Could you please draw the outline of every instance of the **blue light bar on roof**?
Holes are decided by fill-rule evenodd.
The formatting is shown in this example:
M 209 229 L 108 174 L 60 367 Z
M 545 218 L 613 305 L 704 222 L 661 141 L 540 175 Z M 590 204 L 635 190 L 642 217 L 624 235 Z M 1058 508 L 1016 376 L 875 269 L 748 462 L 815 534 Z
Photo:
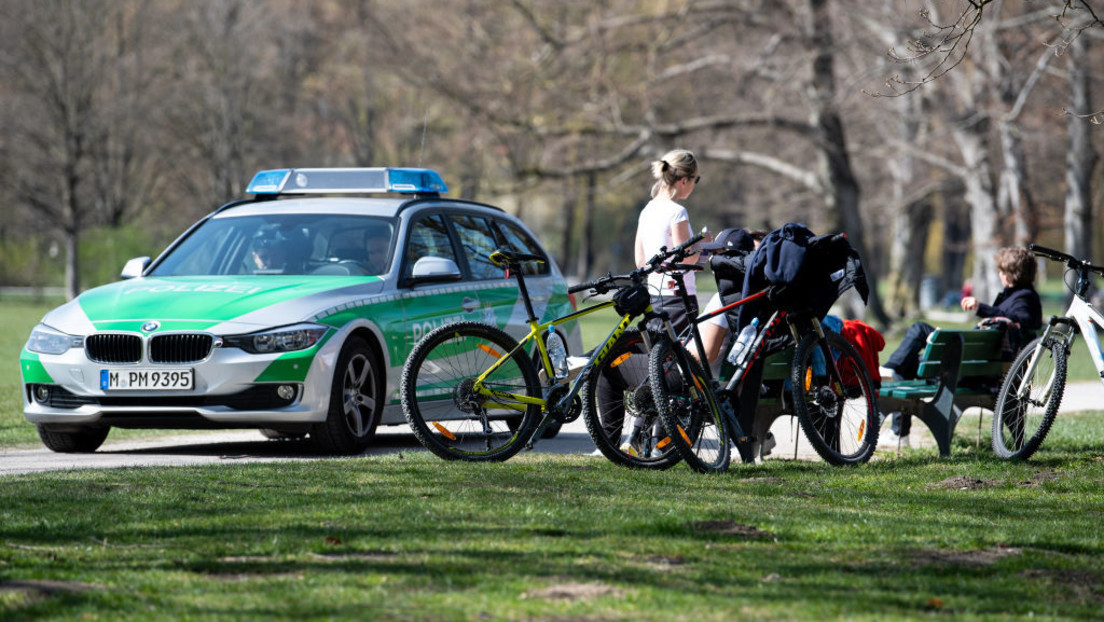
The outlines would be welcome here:
M 247 193 L 269 195 L 292 194 L 355 194 L 392 192 L 406 194 L 434 194 L 447 193 L 448 189 L 440 175 L 435 171 L 428 169 L 374 167 L 376 168 L 277 169 L 258 172 L 246 189 Z

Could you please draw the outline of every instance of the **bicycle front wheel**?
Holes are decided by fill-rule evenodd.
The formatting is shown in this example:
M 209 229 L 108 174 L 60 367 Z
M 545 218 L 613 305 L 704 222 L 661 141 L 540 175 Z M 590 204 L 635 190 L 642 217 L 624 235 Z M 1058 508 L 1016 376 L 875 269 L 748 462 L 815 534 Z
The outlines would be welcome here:
M 625 467 L 661 470 L 676 464 L 681 458 L 677 451 L 667 451 L 657 446 L 667 438 L 659 418 L 648 379 L 648 356 L 641 333 L 636 329 L 630 329 L 623 334 L 603 360 L 601 366 L 591 370 L 581 390 L 583 416 L 588 432 L 599 451 L 612 462 Z
M 403 368 L 400 392 L 404 414 L 418 440 L 430 451 L 441 458 L 471 461 L 500 461 L 513 457 L 533 435 L 542 407 L 509 399 L 508 394 L 541 398 L 541 389 L 538 376 L 528 356 L 510 335 L 492 326 L 473 322 L 458 322 L 437 328 L 424 336 L 414 347 Z M 475 391 L 475 380 L 498 361 L 500 366 L 482 381 L 482 386 L 495 392 L 491 395 Z
M 863 463 L 869 460 L 876 449 L 879 421 L 877 406 L 869 374 L 859 355 L 846 339 L 837 333 L 825 331 L 823 340 L 814 333 L 807 335 L 796 348 L 791 369 L 791 390 L 795 415 L 814 450 L 827 462 L 834 465 L 846 465 Z
M 709 382 L 696 358 L 690 355 L 683 345 L 662 337 L 649 355 L 649 378 L 656 407 L 669 437 L 660 443 L 671 445 L 692 468 L 699 472 L 721 472 L 729 467 L 731 447 L 727 431 L 727 422 Z
M 1064 343 L 1057 339 L 1040 337 L 1028 344 L 1017 356 L 1002 383 L 994 408 L 992 436 L 992 447 L 997 456 L 1005 459 L 1026 460 L 1038 449 L 1045 438 L 1057 414 L 1064 392 L 1067 370 L 1067 355 Z M 1034 368 L 1029 370 L 1034 359 Z

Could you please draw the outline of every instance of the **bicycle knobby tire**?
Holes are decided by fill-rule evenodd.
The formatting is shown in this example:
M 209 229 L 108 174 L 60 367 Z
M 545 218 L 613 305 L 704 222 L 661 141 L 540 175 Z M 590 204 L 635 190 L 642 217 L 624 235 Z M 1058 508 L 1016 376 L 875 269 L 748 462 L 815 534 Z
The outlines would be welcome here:
M 1000 458 L 1016 460 L 1026 460 L 1037 451 L 1045 438 L 1056 416 L 1064 393 L 1067 371 L 1067 354 L 1065 344 L 1059 339 L 1049 338 L 1044 342 L 1040 336 L 1024 347 L 1014 360 L 1002 383 L 994 408 L 992 435 L 992 446 L 995 454 Z M 1027 393 L 1022 399 L 1018 395 L 1033 356 L 1041 342 L 1041 348 L 1035 369 L 1027 384 Z
M 540 405 L 522 405 L 508 398 L 479 396 L 472 388 L 476 378 L 488 370 L 496 361 L 508 356 L 494 373 L 484 379 L 484 386 L 495 391 L 540 398 L 541 394 L 539 378 L 527 354 L 520 349 L 515 339 L 497 327 L 475 322 L 456 322 L 438 328 L 428 333 L 415 345 L 403 368 L 400 393 L 404 414 L 414 434 L 422 445 L 440 458 L 470 461 L 501 461 L 510 458 L 523 448 L 534 432 L 541 413 Z
M 611 462 L 625 467 L 660 470 L 676 465 L 681 458 L 677 451 L 665 451 L 655 446 L 666 438 L 648 380 L 648 355 L 641 332 L 634 328 L 626 331 L 611 349 L 599 367 L 592 368 L 581 389 L 582 413 L 588 432 L 599 451 Z
M 863 463 L 871 458 L 876 448 L 879 428 L 879 416 L 870 376 L 860 356 L 845 338 L 831 331 L 825 331 L 823 340 L 814 333 L 806 335 L 797 346 L 791 368 L 791 390 L 794 412 L 806 437 L 816 452 L 827 462 L 834 465 L 847 465 Z M 831 360 L 826 359 L 826 351 Z
M 655 345 L 649 357 L 649 379 L 656 405 L 672 446 L 693 469 L 699 472 L 722 472 L 728 468 L 731 457 L 731 446 L 728 434 L 728 423 L 718 404 L 708 379 L 697 360 L 680 344 L 662 337 Z

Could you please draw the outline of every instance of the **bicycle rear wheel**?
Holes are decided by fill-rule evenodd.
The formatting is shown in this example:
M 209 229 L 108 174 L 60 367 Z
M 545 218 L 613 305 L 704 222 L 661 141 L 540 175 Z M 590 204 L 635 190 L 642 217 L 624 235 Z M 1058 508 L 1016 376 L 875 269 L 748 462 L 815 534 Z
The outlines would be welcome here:
M 641 333 L 635 328 L 624 333 L 606 356 L 600 368 L 592 369 L 581 390 L 583 416 L 588 432 L 599 451 L 612 462 L 625 467 L 661 470 L 677 464 L 681 457 L 677 452 L 655 447 L 667 437 L 663 430 L 648 381 L 648 356 Z
M 709 381 L 697 360 L 686 351 L 685 347 L 662 337 L 649 355 L 649 378 L 656 406 L 673 448 L 697 472 L 721 472 L 729 467 L 731 449 L 725 417 L 718 404 Z
M 521 404 L 506 397 L 491 397 L 480 395 L 473 389 L 474 381 L 500 359 L 503 363 L 483 381 L 483 386 L 494 391 L 541 398 L 541 388 L 537 374 L 528 356 L 510 335 L 492 326 L 473 322 L 458 322 L 437 328 L 425 335 L 414 347 L 403 368 L 400 392 L 404 414 L 418 440 L 430 451 L 441 458 L 471 461 L 502 461 L 514 456 L 531 437 L 540 417 L 541 406 Z
M 992 448 L 998 457 L 1016 460 L 1026 460 L 1038 449 L 1048 433 L 1058 411 L 1064 392 L 1067 370 L 1067 359 L 1065 345 L 1060 340 L 1040 337 L 1025 346 L 1013 362 L 1002 383 L 994 408 L 992 435 Z M 1034 370 L 1027 376 L 1028 369 L 1037 349 L 1039 353 Z M 1025 392 L 1020 394 L 1021 386 Z
M 816 452 L 827 462 L 834 465 L 864 464 L 873 454 L 877 445 L 879 418 L 876 401 L 869 374 L 859 355 L 843 336 L 830 331 L 825 331 L 823 340 L 814 333 L 805 336 L 796 349 L 791 369 L 791 390 L 795 415 L 799 421 L 806 437 Z

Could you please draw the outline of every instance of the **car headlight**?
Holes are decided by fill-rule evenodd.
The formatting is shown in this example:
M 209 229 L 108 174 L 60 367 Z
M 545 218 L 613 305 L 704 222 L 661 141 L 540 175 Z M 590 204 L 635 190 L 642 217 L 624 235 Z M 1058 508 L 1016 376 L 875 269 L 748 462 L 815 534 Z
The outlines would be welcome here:
M 301 324 L 245 335 L 224 337 L 224 344 L 233 347 L 237 347 L 249 353 L 260 354 L 286 352 L 302 350 L 312 347 L 321 340 L 330 328 L 313 324 Z
M 42 325 L 38 325 L 32 331 L 26 345 L 28 351 L 45 354 L 58 355 L 65 353 L 72 347 L 79 346 L 81 342 L 81 338 L 59 332 Z

